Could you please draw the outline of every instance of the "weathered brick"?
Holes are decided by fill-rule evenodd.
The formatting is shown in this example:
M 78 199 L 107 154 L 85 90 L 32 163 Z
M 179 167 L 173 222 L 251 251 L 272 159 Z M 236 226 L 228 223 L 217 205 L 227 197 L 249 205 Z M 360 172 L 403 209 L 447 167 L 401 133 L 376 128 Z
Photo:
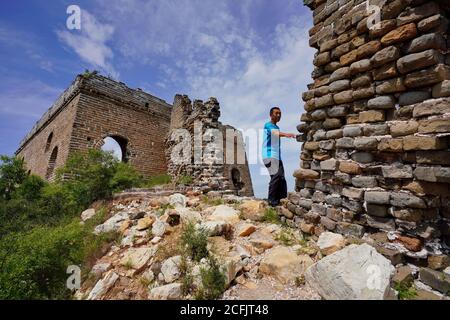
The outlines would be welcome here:
M 383 111 L 373 110 L 368 110 L 370 111 L 365 111 L 360 113 L 359 116 L 359 121 L 363 123 L 377 122 L 384 121 L 385 119 L 385 115 Z
M 402 26 L 390 32 L 383 37 L 382 36 L 381 43 L 384 45 L 390 45 L 392 44 L 409 40 L 417 36 L 417 29 L 415 24 L 414 23 L 410 23 Z
M 405 151 L 416 150 L 436 150 L 445 149 L 446 145 L 443 140 L 437 137 L 421 136 L 408 136 L 403 138 L 403 147 Z
M 408 55 L 401 58 L 397 62 L 397 66 L 399 71 L 404 74 L 408 73 L 415 70 L 421 69 L 438 64 L 443 62 L 443 56 L 437 50 L 431 49 L 425 51 Z

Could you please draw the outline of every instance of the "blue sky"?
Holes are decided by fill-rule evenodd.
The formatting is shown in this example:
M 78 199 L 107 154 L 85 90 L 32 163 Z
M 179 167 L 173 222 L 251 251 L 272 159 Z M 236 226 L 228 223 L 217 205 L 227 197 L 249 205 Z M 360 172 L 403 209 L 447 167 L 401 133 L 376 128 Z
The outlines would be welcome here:
M 241 129 L 260 129 L 268 119 L 267 113 L 271 106 L 280 105 L 283 111 L 283 118 L 279 125 L 283 131 L 295 133 L 303 108 L 300 97 L 310 80 L 314 50 L 308 47 L 308 31 L 312 24 L 311 12 L 298 0 L 165 0 L 69 1 L 59 0 L 45 1 L 2 1 L 0 13 L 0 71 L 2 78 L 0 85 L 0 154 L 13 154 L 22 138 L 76 76 L 86 69 L 96 69 L 105 75 L 110 75 L 134 88 L 138 87 L 171 103 L 176 93 L 188 94 L 193 99 L 206 99 L 212 95 L 220 101 L 222 114 L 221 121 Z M 282 150 L 289 190 L 293 190 L 294 184 L 292 173 L 299 165 L 300 144 L 292 140 L 282 142 Z M 256 196 L 266 197 L 269 177 L 260 174 L 260 165 L 252 165 L 251 170 Z M 66 28 L 67 7 L 73 3 L 82 9 L 81 30 L 70 30 Z

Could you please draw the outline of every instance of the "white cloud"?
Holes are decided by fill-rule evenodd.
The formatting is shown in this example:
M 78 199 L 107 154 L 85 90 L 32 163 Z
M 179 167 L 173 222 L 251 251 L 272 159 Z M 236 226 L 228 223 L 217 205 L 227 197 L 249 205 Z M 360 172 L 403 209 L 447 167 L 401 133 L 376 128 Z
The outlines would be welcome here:
M 57 30 L 56 32 L 60 41 L 74 50 L 80 58 L 94 67 L 118 79 L 119 74 L 114 68 L 112 64 L 112 60 L 114 56 L 112 49 L 108 46 L 107 42 L 112 39 L 114 32 L 114 28 L 112 25 L 100 23 L 97 19 L 86 10 L 82 10 L 81 17 L 81 31 L 75 30 L 71 31 L 67 30 Z

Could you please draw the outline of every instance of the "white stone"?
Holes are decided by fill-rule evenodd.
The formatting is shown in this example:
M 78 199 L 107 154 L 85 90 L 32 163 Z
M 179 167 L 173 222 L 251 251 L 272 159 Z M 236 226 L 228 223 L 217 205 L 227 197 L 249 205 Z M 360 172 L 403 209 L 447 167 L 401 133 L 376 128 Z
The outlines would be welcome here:
M 111 263 L 97 263 L 97 264 L 93 266 L 90 272 L 90 273 L 95 275 L 99 277 L 104 273 L 112 268 Z
M 313 260 L 307 255 L 298 255 L 287 247 L 277 247 L 270 250 L 261 261 L 259 268 L 260 272 L 264 274 L 270 275 L 276 278 L 281 282 L 285 284 L 295 280 L 297 277 L 302 276 L 307 268 L 313 264 Z
M 96 214 L 95 209 L 91 208 L 86 210 L 81 213 L 81 219 L 82 221 L 86 221 L 90 219 Z
M 89 300 L 96 300 L 101 299 L 102 296 L 107 293 L 109 289 L 113 286 L 119 277 L 115 272 L 111 271 L 103 278 L 104 279 L 99 280 L 89 294 L 87 298 Z
M 238 211 L 231 207 L 224 205 L 220 205 L 216 207 L 215 208 L 213 212 L 208 218 L 209 221 L 224 221 L 229 223 L 232 224 L 238 223 L 240 221 Z
M 224 221 L 208 221 L 198 225 L 198 229 L 203 229 L 205 230 L 209 237 L 220 236 L 224 235 L 232 229 L 232 226 L 228 223 Z
M 184 195 L 177 193 L 178 194 L 174 194 L 169 197 L 169 204 L 175 207 L 176 208 L 184 208 L 186 207 L 187 199 Z
M 180 216 L 181 222 L 184 224 L 188 224 L 189 222 L 196 223 L 201 221 L 202 220 L 202 216 L 201 215 L 198 211 L 194 211 L 186 208 L 178 208 L 177 211 Z
M 345 240 L 343 236 L 342 235 L 329 232 L 323 232 L 319 237 L 317 244 L 321 252 L 325 255 L 329 255 L 345 247 Z
M 179 267 L 181 263 L 182 259 L 181 256 L 174 256 L 164 261 L 164 262 L 161 267 L 161 272 L 163 275 L 166 283 L 171 283 L 178 279 L 181 275 L 181 273 Z
M 153 224 L 152 228 L 152 232 L 153 236 L 157 237 L 161 237 L 165 234 L 166 230 L 166 223 L 160 220 L 158 220 Z
M 393 294 L 390 288 L 390 282 L 395 270 L 390 261 L 377 252 L 374 248 L 367 244 L 360 245 L 351 245 L 324 258 L 313 265 L 305 272 L 306 282 L 324 298 L 328 300 L 380 300 L 393 298 Z
M 144 267 L 145 267 L 148 262 L 155 252 L 155 248 L 142 247 L 140 248 L 132 248 L 127 251 L 124 255 L 124 256 L 121 260 L 121 264 L 124 265 L 129 265 L 134 269 L 139 271 L 140 270 Z
M 129 219 L 129 216 L 127 212 L 120 212 L 115 215 L 106 221 L 102 224 L 95 227 L 93 233 L 97 235 L 102 233 L 106 233 L 119 230 L 122 222 L 125 220 Z
M 179 283 L 173 283 L 164 286 L 153 288 L 150 292 L 149 298 L 153 300 L 179 300 L 182 296 L 182 285 Z

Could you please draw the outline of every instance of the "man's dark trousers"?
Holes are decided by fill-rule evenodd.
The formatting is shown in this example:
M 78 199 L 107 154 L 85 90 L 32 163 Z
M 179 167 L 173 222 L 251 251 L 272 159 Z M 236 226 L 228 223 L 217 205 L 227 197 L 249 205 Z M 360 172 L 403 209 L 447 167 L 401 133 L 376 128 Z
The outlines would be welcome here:
M 280 200 L 287 197 L 287 184 L 285 178 L 284 167 L 282 161 L 274 158 L 268 158 L 264 159 L 264 163 L 269 172 L 271 179 L 269 185 L 269 189 L 268 198 L 269 204 L 275 206 L 280 204 Z

